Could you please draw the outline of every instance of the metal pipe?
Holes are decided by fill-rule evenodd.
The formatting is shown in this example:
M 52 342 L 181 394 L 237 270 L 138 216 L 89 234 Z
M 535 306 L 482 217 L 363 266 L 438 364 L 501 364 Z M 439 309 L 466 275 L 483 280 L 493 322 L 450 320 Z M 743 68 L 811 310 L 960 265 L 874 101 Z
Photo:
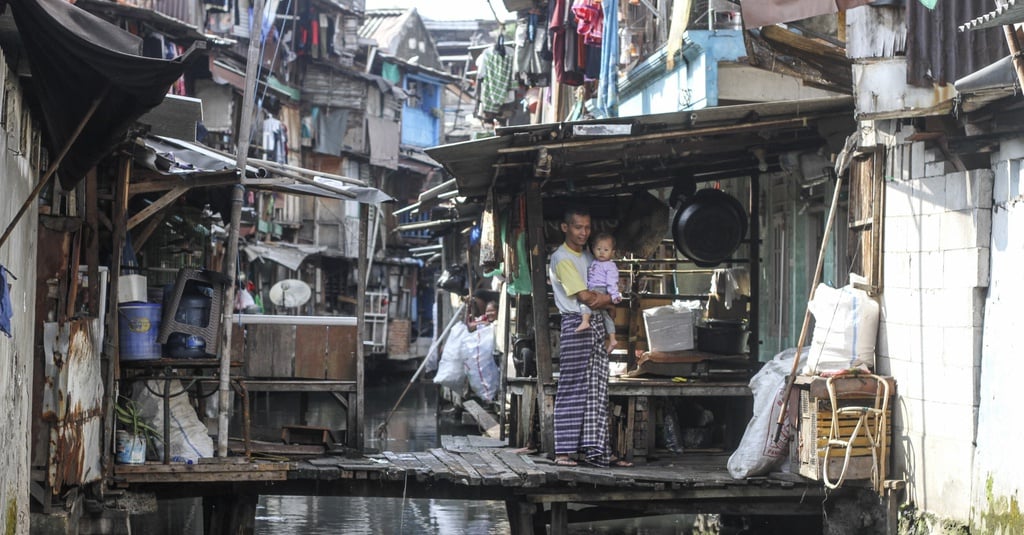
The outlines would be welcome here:
M 421 193 L 418 198 L 419 202 L 432 199 L 456 186 L 456 179 L 451 179 L 440 184 Z
M 294 173 L 307 174 L 340 181 L 354 185 L 363 186 L 369 185 L 364 181 L 359 179 L 323 172 L 265 160 L 253 158 L 252 161 L 269 168 L 276 168 L 289 171 Z

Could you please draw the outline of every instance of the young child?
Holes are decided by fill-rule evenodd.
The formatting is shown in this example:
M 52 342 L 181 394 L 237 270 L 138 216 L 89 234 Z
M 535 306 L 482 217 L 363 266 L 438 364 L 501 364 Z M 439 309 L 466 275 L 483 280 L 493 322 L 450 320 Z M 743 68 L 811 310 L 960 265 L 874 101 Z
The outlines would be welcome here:
M 592 251 L 595 258 L 588 271 L 587 289 L 610 295 L 613 303 L 621 302 L 622 296 L 618 289 L 619 273 L 616 264 L 612 260 L 615 250 L 615 240 L 613 236 L 607 233 L 599 233 L 593 240 Z M 608 335 L 608 341 L 607 348 L 609 352 L 617 346 L 614 321 L 608 311 L 601 311 L 600 314 L 605 324 Z M 577 331 L 589 329 L 592 310 L 585 305 L 581 304 L 582 321 Z
M 488 301 L 485 307 L 485 311 L 483 315 L 476 317 L 471 317 L 467 324 L 469 331 L 475 331 L 478 326 L 484 325 L 488 325 L 494 322 L 497 318 L 498 309 L 496 301 Z

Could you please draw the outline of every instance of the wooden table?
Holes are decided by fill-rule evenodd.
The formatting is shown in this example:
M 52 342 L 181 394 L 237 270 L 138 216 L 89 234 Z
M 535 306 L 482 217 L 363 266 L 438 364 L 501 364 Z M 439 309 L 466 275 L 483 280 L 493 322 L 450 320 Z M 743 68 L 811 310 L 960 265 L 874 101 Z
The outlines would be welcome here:
M 627 458 L 642 459 L 653 451 L 655 440 L 654 425 L 648 418 L 651 397 L 726 398 L 751 398 L 751 390 L 746 382 L 719 382 L 692 380 L 678 382 L 662 377 L 652 378 L 646 377 L 636 378 L 614 377 L 609 381 L 608 392 L 611 402 L 625 404 L 626 424 L 621 431 L 622 435 L 635 437 L 625 453 Z M 533 422 L 536 412 L 537 384 L 536 378 L 528 377 L 508 378 L 508 387 L 511 398 L 509 445 L 522 447 L 535 446 L 542 442 L 535 435 Z M 543 384 L 545 403 L 552 404 L 558 383 Z

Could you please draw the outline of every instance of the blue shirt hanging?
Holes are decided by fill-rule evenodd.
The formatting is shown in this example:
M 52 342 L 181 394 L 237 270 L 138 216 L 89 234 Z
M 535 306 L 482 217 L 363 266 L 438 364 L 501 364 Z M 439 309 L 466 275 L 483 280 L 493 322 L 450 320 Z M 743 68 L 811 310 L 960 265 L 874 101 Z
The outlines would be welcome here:
M 13 316 L 13 307 L 10 298 L 10 293 L 7 281 L 7 274 L 10 272 L 2 265 L 0 265 L 0 330 L 9 338 L 12 336 L 11 331 L 11 320 Z

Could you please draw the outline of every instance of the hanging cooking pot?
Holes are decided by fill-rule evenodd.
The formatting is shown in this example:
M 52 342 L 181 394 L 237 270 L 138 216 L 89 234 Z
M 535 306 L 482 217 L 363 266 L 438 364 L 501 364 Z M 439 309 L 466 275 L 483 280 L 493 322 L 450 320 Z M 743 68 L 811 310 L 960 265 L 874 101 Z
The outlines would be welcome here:
M 746 233 L 748 223 L 746 211 L 738 200 L 723 191 L 715 189 L 703 189 L 681 201 L 673 220 L 672 231 L 676 249 L 700 267 L 713 267 L 730 258 L 738 248 Z

